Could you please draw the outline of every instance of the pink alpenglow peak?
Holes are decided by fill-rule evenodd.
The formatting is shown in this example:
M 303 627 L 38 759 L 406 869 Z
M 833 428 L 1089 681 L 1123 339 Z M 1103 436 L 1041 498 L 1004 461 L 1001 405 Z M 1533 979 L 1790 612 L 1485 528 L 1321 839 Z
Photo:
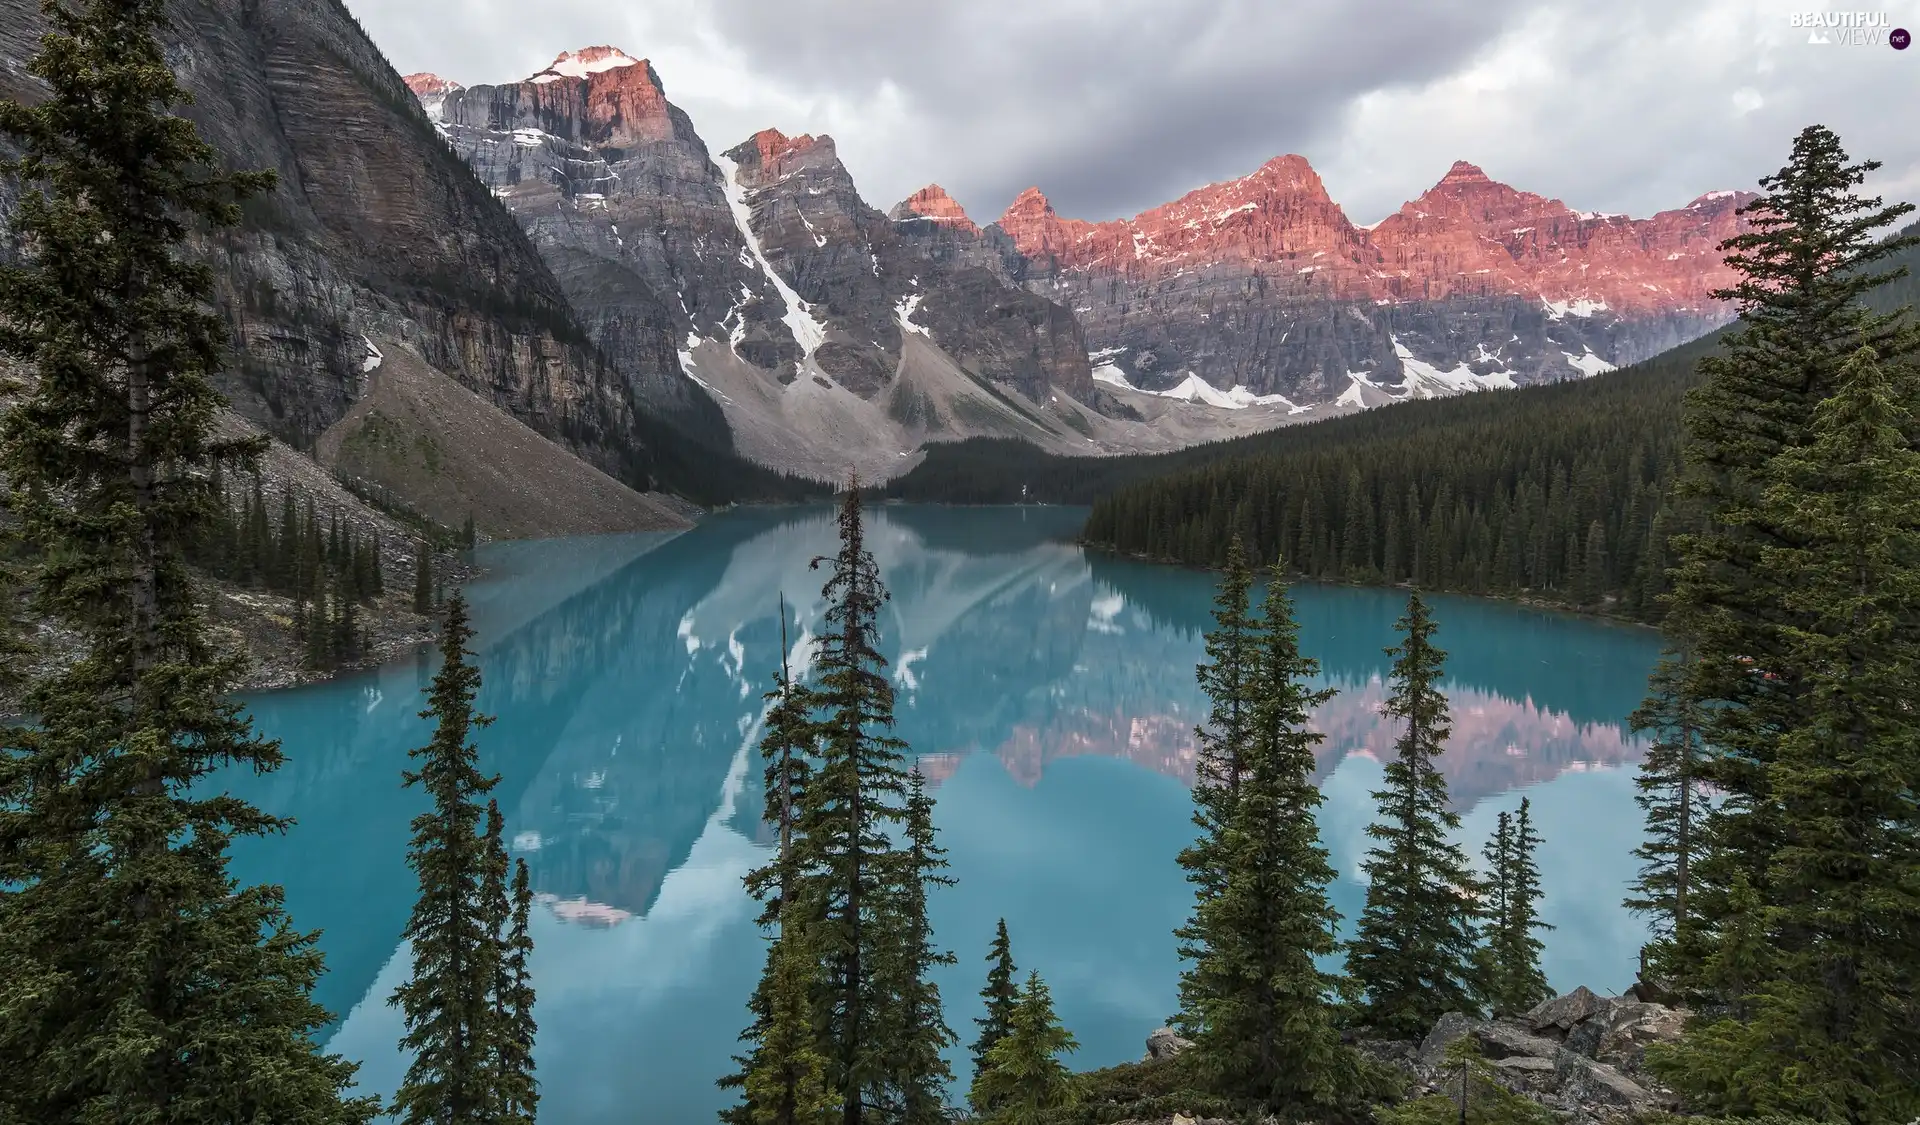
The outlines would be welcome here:
M 403 81 L 417 97 L 426 97 L 436 95 L 443 95 L 451 91 L 463 89 L 462 85 L 429 72 L 420 72 L 404 76 Z
M 619 68 L 633 66 L 641 62 L 614 46 L 600 45 L 562 53 L 548 67 L 532 76 L 527 81 L 543 84 L 566 78 L 584 79 L 591 75 Z
M 895 207 L 891 217 L 897 221 L 917 219 L 927 220 L 972 234 L 978 234 L 979 228 L 944 188 L 937 184 L 930 184 L 910 196 Z
M 1151 279 L 1226 268 L 1297 277 L 1296 286 L 1331 298 L 1382 302 L 1445 299 L 1452 296 L 1518 295 L 1542 300 L 1554 316 L 1600 309 L 1644 313 L 1705 309 L 1713 303 L 1710 293 L 1733 281 L 1717 245 L 1744 227 L 1735 210 L 1755 197 L 1751 192 L 1714 191 L 1646 219 L 1573 210 L 1561 201 L 1514 189 L 1467 161 L 1456 161 L 1433 187 L 1370 228 L 1351 224 L 1304 158 L 1287 154 L 1238 179 L 1212 184 L 1128 219 L 1093 222 L 1060 217 L 1036 187 L 1021 193 L 997 222 L 1024 255 L 1049 257 L 1063 271 Z

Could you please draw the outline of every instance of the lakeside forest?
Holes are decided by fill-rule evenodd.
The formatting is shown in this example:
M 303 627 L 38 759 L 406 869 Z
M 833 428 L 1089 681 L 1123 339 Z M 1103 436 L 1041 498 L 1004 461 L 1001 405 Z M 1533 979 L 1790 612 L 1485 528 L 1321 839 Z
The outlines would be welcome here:
M 773 669 L 762 742 L 772 854 L 746 881 L 768 939 L 722 1121 L 743 1125 L 926 1125 L 953 1120 L 1060 1125 L 1194 1114 L 1241 1120 L 1409 1125 L 1556 1120 L 1527 1088 L 1513 1018 L 1562 1001 L 1544 987 L 1535 826 L 1525 804 L 1470 858 L 1436 761 L 1449 735 L 1444 630 L 1416 589 L 1398 623 L 1387 712 L 1399 725 L 1369 834 L 1366 904 L 1346 937 L 1326 894 L 1334 875 L 1317 830 L 1310 711 L 1329 697 L 1300 646 L 1286 583 L 1300 565 L 1427 586 L 1537 582 L 1590 602 L 1638 586 L 1672 643 L 1631 723 L 1651 740 L 1638 782 L 1647 825 L 1631 905 L 1652 923 L 1638 996 L 1685 1024 L 1635 1056 L 1646 1080 L 1671 1095 L 1588 1115 L 1899 1125 L 1920 1112 L 1920 731 L 1905 693 L 1920 672 L 1920 327 L 1868 304 L 1920 237 L 1875 238 L 1912 211 L 1857 192 L 1874 164 L 1852 162 L 1832 132 L 1811 125 L 1750 208 L 1751 230 L 1728 242 L 1742 318 L 1676 391 L 1668 445 L 1621 431 L 1590 472 L 1555 467 L 1574 447 L 1513 436 L 1451 478 L 1378 491 L 1331 459 L 1298 477 L 1256 456 L 1172 490 L 1149 480 L 1107 502 L 1113 535 L 1223 566 L 1198 680 L 1209 700 L 1183 866 L 1195 888 L 1170 1047 L 1144 1062 L 1078 1074 L 1041 972 L 1018 973 L 1016 936 L 981 922 L 985 1001 L 963 1105 L 948 1105 L 955 1033 L 929 970 L 958 956 L 934 940 L 927 902 L 948 883 L 931 794 L 892 727 L 893 693 L 877 632 L 886 590 L 865 538 L 861 492 L 842 494 L 837 553 L 820 559 L 827 622 L 802 667 Z M 233 764 L 270 772 L 283 758 L 231 701 L 242 664 L 213 645 L 198 591 L 207 566 L 246 566 L 305 596 L 352 604 L 372 586 L 363 548 L 284 512 L 278 539 L 255 503 L 236 521 L 223 488 L 263 455 L 263 442 L 216 436 L 227 326 L 210 305 L 212 270 L 183 252 L 190 227 L 234 224 L 242 202 L 275 190 L 270 173 L 216 171 L 158 39 L 159 4 L 100 1 L 62 13 L 30 67 L 50 88 L 41 104 L 0 103 L 0 126 L 19 146 L 21 257 L 0 267 L 0 347 L 26 371 L 0 426 L 10 546 L 2 646 L 33 720 L 0 728 L 0 1123 L 191 1122 L 534 1122 L 539 1106 L 528 870 L 509 861 L 492 777 L 477 768 L 479 678 L 462 596 L 448 596 L 425 712 L 435 731 L 393 780 L 427 796 L 406 852 L 420 892 L 407 926 L 408 977 L 394 992 L 409 1069 L 390 1103 L 356 1092 L 353 1064 L 319 1047 L 321 955 L 271 885 L 238 886 L 226 866 L 233 840 L 278 833 L 286 822 L 192 783 Z M 79 637 L 77 657 L 52 666 L 30 659 L 29 618 Z M 1640 1083 L 1557 1048 L 1552 1061 L 1621 1096 Z M 1542 395 L 1468 400 L 1488 417 Z M 1635 537 L 1667 513 L 1673 535 Z

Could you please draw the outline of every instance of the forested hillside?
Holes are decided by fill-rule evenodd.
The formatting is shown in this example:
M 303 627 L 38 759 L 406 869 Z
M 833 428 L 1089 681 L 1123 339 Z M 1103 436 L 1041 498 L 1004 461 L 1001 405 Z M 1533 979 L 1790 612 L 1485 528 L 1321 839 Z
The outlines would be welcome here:
M 1574 605 L 1608 605 L 1644 617 L 1664 581 L 1660 548 L 1670 530 L 1664 499 L 1679 462 L 1677 418 L 1704 343 L 1667 354 L 1615 376 L 1529 391 L 1392 407 L 1354 420 L 1346 434 L 1235 456 L 1120 489 L 1095 503 L 1084 534 L 1089 541 L 1148 557 L 1212 566 L 1224 561 L 1228 541 L 1237 531 L 1258 559 L 1286 558 L 1288 567 L 1312 577 L 1395 582 L 1478 593 L 1529 593 Z M 1331 434 L 1337 423 L 1313 427 Z

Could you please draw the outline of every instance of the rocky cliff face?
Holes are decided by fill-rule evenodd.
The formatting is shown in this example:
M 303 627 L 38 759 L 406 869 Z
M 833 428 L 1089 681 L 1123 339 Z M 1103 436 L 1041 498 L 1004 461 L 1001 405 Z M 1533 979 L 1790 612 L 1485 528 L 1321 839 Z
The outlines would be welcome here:
M 221 386 L 240 413 L 303 451 L 365 393 L 375 362 L 369 335 L 397 342 L 492 403 L 624 480 L 644 479 L 647 456 L 635 437 L 637 403 L 626 378 L 600 355 L 574 319 L 565 290 L 512 219 L 447 147 L 406 86 L 337 0 L 263 0 L 243 5 L 181 0 L 171 7 L 169 60 L 197 100 L 185 109 L 227 162 L 277 171 L 280 189 L 248 206 L 244 225 L 202 245 L 217 267 L 221 300 L 234 324 L 235 363 Z M 35 0 L 0 0 L 0 82 L 13 97 L 38 97 L 37 84 L 21 72 L 45 24 Z M 725 436 L 717 411 L 710 410 L 709 432 Z M 458 87 L 441 83 L 430 96 L 457 95 Z
M 1075 308 L 1102 363 L 1095 376 L 1115 385 L 1244 404 L 1275 395 L 1297 408 L 1374 404 L 1390 395 L 1431 395 L 1581 376 L 1648 356 L 1708 330 L 1731 315 L 1709 292 L 1732 279 L 1715 247 L 1739 228 L 1734 212 L 1752 194 L 1717 191 L 1646 220 L 1573 211 L 1564 204 L 1494 182 L 1474 165 L 1458 162 L 1434 187 L 1370 229 L 1351 224 L 1304 158 L 1278 156 L 1250 175 L 1200 189 L 1129 219 L 1094 223 L 1059 216 L 1037 188 L 1022 193 L 996 223 L 1024 259 L 1026 284 Z
M 564 53 L 550 67 L 516 84 L 461 86 L 432 74 L 414 75 L 408 84 L 453 148 L 518 219 L 602 350 L 637 380 L 635 392 L 664 411 L 692 411 L 691 384 L 699 383 L 764 462 L 838 476 L 829 461 L 851 446 L 877 470 L 890 472 L 923 436 L 962 436 L 970 416 L 1064 441 L 1084 442 L 1067 424 L 1045 416 L 1057 389 L 1095 395 L 1084 334 L 1069 311 L 1020 285 L 1004 265 L 1020 258 L 1005 238 L 989 253 L 944 253 L 863 202 L 830 137 L 788 136 L 769 128 L 721 154 L 711 154 L 647 61 L 605 46 Z M 956 232 L 978 242 L 980 231 L 953 205 L 943 213 Z M 916 372 L 926 370 L 963 380 L 936 394 Z M 955 390 L 982 400 L 966 410 L 941 412 Z M 993 403 L 1009 391 L 1024 404 Z

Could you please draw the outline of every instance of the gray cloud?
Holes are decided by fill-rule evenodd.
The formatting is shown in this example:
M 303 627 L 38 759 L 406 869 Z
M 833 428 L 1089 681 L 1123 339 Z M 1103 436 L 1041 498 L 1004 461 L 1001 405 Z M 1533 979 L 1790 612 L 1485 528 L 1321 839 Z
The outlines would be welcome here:
M 1747 187 L 1783 161 L 1794 131 L 1816 120 L 1836 129 L 1852 151 L 1887 163 L 1875 184 L 1894 197 L 1920 197 L 1920 137 L 1900 110 L 1920 87 L 1920 49 L 1810 45 L 1788 22 L 1796 3 L 1716 0 L 1681 6 L 1666 0 L 1446 0 L 1418 5 L 1395 1 L 989 0 L 912 5 L 878 0 L 651 0 L 636 8 L 583 0 L 348 0 L 355 13 L 402 71 L 429 70 L 468 84 L 521 79 L 567 48 L 607 42 L 654 61 L 672 99 L 688 111 L 712 149 L 729 147 L 759 127 L 832 134 L 867 199 L 882 208 L 929 181 L 940 181 L 981 221 L 991 220 L 1022 187 L 1038 184 L 1063 214 L 1094 219 L 1131 214 L 1207 182 L 1243 175 L 1280 152 L 1306 155 L 1355 221 L 1372 222 L 1434 183 L 1454 159 L 1472 159 L 1496 178 L 1584 209 L 1648 214 L 1717 187 Z M 1920 8 L 1907 0 L 1891 19 L 1920 31 Z

